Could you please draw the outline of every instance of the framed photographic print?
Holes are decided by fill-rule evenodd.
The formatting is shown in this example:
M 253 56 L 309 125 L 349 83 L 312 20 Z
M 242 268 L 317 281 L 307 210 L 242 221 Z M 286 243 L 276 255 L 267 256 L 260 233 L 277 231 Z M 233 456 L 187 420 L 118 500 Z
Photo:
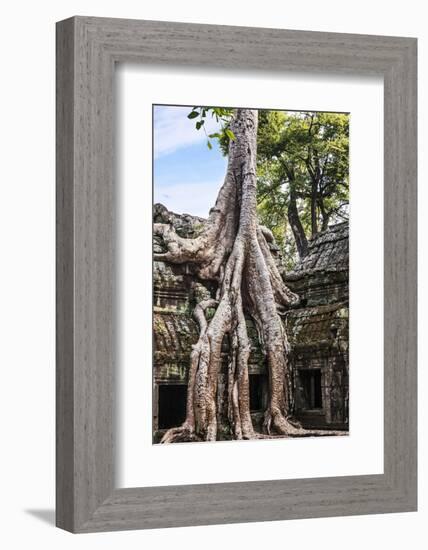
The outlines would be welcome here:
M 57 526 L 75 532 L 84 532 L 406 511 L 416 510 L 416 42 L 411 38 L 353 35 L 174 23 L 75 17 L 57 24 Z

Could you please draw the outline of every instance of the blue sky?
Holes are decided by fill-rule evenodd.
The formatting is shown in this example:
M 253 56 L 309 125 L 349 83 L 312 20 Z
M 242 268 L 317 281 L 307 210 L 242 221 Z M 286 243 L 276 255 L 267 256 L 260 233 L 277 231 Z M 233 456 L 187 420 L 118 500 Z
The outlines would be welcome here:
M 219 189 L 223 182 L 227 165 L 227 159 L 223 157 L 216 140 L 211 140 L 213 147 L 211 151 L 207 146 L 207 139 L 203 129 L 198 131 L 195 127 L 195 121 L 186 118 L 192 107 L 154 106 L 153 114 L 154 120 L 154 202 L 162 202 L 168 209 L 178 213 L 187 213 L 207 218 L 209 210 L 214 204 Z M 217 123 L 209 117 L 206 122 L 207 134 L 217 131 L 219 127 Z

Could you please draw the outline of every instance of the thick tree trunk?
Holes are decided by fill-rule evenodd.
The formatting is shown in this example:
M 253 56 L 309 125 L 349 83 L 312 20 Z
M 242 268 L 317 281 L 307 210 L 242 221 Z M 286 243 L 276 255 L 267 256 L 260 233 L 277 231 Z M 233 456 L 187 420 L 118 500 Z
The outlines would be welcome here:
M 317 191 L 317 185 L 315 181 L 312 182 L 311 199 L 311 234 L 312 238 L 316 236 L 318 232 L 317 207 L 318 196 Z
M 217 297 L 199 303 L 193 313 L 200 326 L 200 336 L 191 353 L 188 386 L 186 419 L 182 426 L 167 431 L 161 442 L 203 440 L 212 441 L 217 439 L 217 385 L 221 364 L 222 340 L 227 334 L 231 343 L 228 371 L 228 413 L 233 435 L 236 439 L 262 437 L 254 432 L 250 413 L 248 363 L 250 348 L 245 316 L 251 316 L 257 328 L 269 371 L 269 404 L 266 411 L 264 424 L 267 434 L 288 435 L 302 435 L 301 427 L 289 419 L 289 390 L 288 344 L 279 313 L 299 300 L 284 284 L 268 246 L 269 231 L 259 225 L 256 210 L 256 156 L 257 110 L 238 109 L 230 125 L 237 140 L 230 142 L 228 167 L 225 180 L 202 234 L 194 239 L 181 239 L 170 226 L 155 223 L 154 232 L 163 237 L 167 252 L 154 258 L 180 263 L 189 262 L 195 265 L 200 278 L 218 281 Z M 216 310 L 208 323 L 205 313 L 210 307 Z
M 321 232 L 327 230 L 330 219 L 330 213 L 325 210 L 324 203 L 322 197 L 318 197 L 318 204 L 320 209 L 322 220 Z
M 308 243 L 304 229 L 299 216 L 297 205 L 297 201 L 296 194 L 294 190 L 294 186 L 290 183 L 290 196 L 288 210 L 287 214 L 288 216 L 288 220 L 290 224 L 296 244 L 298 253 L 300 259 L 304 258 L 308 252 Z

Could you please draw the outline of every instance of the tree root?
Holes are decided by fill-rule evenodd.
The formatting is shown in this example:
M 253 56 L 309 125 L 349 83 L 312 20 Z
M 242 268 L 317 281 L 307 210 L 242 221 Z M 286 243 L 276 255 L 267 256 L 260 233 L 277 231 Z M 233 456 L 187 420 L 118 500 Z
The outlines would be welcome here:
M 263 426 L 268 438 L 276 435 L 278 437 L 289 437 L 287 438 L 298 437 L 325 436 L 336 436 L 347 435 L 348 431 L 332 430 L 308 429 L 302 427 L 302 425 L 297 420 L 286 417 L 280 412 L 273 412 L 268 409 L 265 414 Z
M 174 428 L 169 429 L 164 435 L 161 440 L 161 443 L 167 443 L 190 442 L 199 442 L 203 440 L 199 437 L 198 437 L 193 427 L 188 425 L 185 422 L 182 426 Z
M 258 225 L 256 209 L 256 154 L 257 112 L 239 108 L 230 126 L 237 139 L 230 142 L 228 171 L 216 202 L 200 235 L 192 239 L 185 239 L 176 234 L 170 224 L 155 224 L 154 233 L 162 237 L 167 252 L 154 255 L 155 260 L 192 264 L 200 278 L 214 281 L 218 284 L 216 299 L 206 300 L 196 306 L 194 316 L 199 325 L 199 338 L 191 353 L 185 421 L 182 426 L 167 430 L 160 443 L 191 441 L 215 441 L 217 437 L 217 385 L 222 363 L 222 341 L 227 334 L 231 341 L 228 371 L 228 417 L 234 439 L 254 439 L 339 435 L 345 432 L 322 430 L 306 430 L 296 421 L 290 418 L 291 404 L 291 370 L 288 360 L 289 346 L 280 315 L 299 303 L 299 297 L 288 289 L 281 276 L 268 244 L 273 239 L 272 232 Z M 250 349 L 245 316 L 249 316 L 254 320 L 269 371 L 269 402 L 264 419 L 264 435 L 254 431 L 250 413 L 248 364 Z M 206 309 L 216 307 L 214 315 L 208 322 L 205 313 Z

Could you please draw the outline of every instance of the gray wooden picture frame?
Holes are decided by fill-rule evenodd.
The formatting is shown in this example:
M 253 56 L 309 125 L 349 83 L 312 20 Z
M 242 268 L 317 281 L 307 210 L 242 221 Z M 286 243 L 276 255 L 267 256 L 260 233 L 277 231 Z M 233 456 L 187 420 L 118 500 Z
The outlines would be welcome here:
M 74 17 L 57 23 L 57 405 L 56 486 L 57 526 L 73 532 L 85 532 L 292 519 L 299 518 L 413 511 L 417 508 L 416 244 L 416 88 L 416 39 L 410 38 L 328 33 L 82 17 Z M 118 62 L 261 71 L 335 72 L 341 74 L 381 75 L 384 79 L 384 474 L 341 477 L 118 489 L 114 486 L 115 450 L 114 416 L 115 371 L 115 201 L 114 162 L 114 69 Z

